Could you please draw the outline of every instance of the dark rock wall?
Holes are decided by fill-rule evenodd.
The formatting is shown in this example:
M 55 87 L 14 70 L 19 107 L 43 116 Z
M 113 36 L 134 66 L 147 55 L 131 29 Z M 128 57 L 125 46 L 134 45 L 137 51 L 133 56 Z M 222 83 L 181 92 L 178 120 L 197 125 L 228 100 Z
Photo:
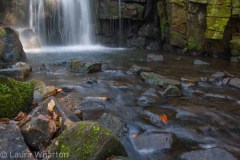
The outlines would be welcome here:
M 130 47 L 157 50 L 161 49 L 173 52 L 197 54 L 211 54 L 217 56 L 231 56 L 231 52 L 234 56 L 240 55 L 239 51 L 240 39 L 239 35 L 240 29 L 240 1 L 236 0 L 232 1 L 233 0 L 122 0 L 121 11 L 121 21 L 119 21 L 119 1 L 117 0 L 95 0 L 96 16 L 96 32 L 98 36 L 98 40 L 109 45 L 118 45 L 120 38 L 123 42 L 122 45 Z M 120 35 L 120 31 L 119 22 L 122 22 L 122 34 Z

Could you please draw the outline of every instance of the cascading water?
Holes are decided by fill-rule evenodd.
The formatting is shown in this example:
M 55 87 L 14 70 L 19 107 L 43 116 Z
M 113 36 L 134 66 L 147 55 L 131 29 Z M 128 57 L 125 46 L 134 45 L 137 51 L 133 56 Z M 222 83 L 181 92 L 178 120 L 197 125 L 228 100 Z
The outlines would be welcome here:
M 29 9 L 30 15 L 30 27 L 38 36 L 42 46 L 59 45 L 64 45 L 68 46 L 73 45 L 89 45 L 93 44 L 92 23 L 90 0 L 50 0 L 52 1 L 46 0 L 31 0 Z

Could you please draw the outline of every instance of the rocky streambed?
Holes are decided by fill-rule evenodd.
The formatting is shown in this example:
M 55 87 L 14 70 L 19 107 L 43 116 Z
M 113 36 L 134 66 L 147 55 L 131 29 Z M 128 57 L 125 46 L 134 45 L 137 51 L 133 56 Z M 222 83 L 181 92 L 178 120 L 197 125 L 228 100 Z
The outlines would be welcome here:
M 32 66 L 32 72 L 28 78 L 29 84 L 33 86 L 34 103 L 27 111 L 27 115 L 22 113 L 15 118 L 0 125 L 1 141 L 0 151 L 6 151 L 9 159 L 10 153 L 27 153 L 31 158 L 46 159 L 109 159 L 122 160 L 126 159 L 139 160 L 173 160 L 177 159 L 186 160 L 197 160 L 201 159 L 216 160 L 236 160 L 240 158 L 240 92 L 240 75 L 239 64 L 231 64 L 225 60 L 208 58 L 178 56 L 165 53 L 158 53 L 140 50 L 106 49 L 91 51 L 86 50 L 82 51 L 76 50 L 69 51 L 62 49 L 43 51 L 32 51 L 27 54 L 28 63 Z

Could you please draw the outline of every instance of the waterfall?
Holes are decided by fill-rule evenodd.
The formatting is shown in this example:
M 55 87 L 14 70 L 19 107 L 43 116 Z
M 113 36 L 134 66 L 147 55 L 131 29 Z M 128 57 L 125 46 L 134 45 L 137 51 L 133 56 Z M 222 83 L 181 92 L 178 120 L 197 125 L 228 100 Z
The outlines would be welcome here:
M 38 36 L 42 46 L 59 45 L 64 45 L 68 46 L 73 45 L 91 45 L 93 42 L 93 32 L 90 1 L 88 0 L 31 0 L 29 8 L 30 18 L 30 27 Z

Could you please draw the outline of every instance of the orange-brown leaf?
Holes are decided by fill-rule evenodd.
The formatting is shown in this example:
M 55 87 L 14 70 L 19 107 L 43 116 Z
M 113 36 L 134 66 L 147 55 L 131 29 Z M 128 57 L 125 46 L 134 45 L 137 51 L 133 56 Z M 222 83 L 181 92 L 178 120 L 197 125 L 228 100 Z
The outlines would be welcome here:
M 163 115 L 160 115 L 161 120 L 165 123 L 167 123 L 169 121 L 167 116 L 165 114 L 161 114 Z

